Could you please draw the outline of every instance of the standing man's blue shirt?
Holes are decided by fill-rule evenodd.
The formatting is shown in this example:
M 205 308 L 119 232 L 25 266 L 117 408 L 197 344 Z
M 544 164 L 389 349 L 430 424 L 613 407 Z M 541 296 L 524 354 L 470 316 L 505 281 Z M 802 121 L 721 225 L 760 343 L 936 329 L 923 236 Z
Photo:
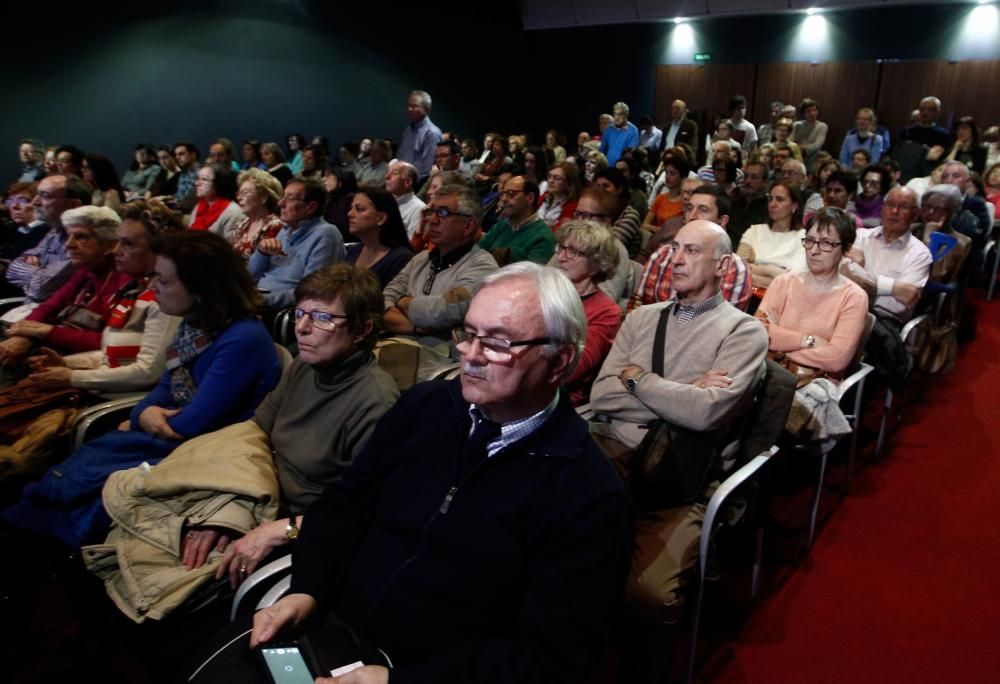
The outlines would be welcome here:
M 345 253 L 343 239 L 338 228 L 317 217 L 300 223 L 294 231 L 287 225 L 280 230 L 276 238 L 281 242 L 284 254 L 269 256 L 255 250 L 247 266 L 259 289 L 268 291 L 263 294 L 268 309 L 279 310 L 295 304 L 294 291 L 299 282 L 307 275 L 332 263 L 342 261 Z
M 639 135 L 637 127 L 629 121 L 624 128 L 618 128 L 613 125 L 608 126 L 603 132 L 599 151 L 607 157 L 609 166 L 613 166 L 621 157 L 622 153 L 626 148 L 639 146 Z
M 403 131 L 397 157 L 401 161 L 405 161 L 414 165 L 420 178 L 424 178 L 429 174 L 434 162 L 435 147 L 442 140 L 442 131 L 431 121 L 429 116 L 425 116 L 420 122 L 410 124 Z

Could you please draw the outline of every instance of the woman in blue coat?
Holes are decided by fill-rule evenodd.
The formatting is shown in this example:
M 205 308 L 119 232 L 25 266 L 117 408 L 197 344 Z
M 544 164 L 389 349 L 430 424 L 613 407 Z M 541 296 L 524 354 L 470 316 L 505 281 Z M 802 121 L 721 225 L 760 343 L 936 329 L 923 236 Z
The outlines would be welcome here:
M 280 376 L 280 362 L 267 330 L 255 317 L 261 301 L 242 259 L 223 238 L 208 232 L 189 231 L 173 236 L 154 248 L 157 253 L 153 289 L 162 312 L 183 317 L 177 332 L 166 352 L 166 370 L 155 388 L 134 408 L 129 419 L 117 429 L 84 445 L 68 459 L 48 470 L 42 479 L 26 486 L 19 501 L 1 514 L 13 526 L 58 538 L 69 547 L 78 547 L 106 533 L 110 522 L 101 502 L 102 485 L 112 472 L 146 463 L 154 465 L 185 440 L 251 417 L 264 396 L 276 386 Z

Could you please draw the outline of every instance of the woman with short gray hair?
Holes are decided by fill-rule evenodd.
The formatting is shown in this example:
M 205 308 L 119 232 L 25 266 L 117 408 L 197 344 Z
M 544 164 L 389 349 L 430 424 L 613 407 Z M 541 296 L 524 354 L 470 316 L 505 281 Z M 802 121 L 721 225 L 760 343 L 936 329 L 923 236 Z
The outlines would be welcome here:
M 68 280 L 49 298 L 37 306 L 26 318 L 11 325 L 7 331 L 7 339 L 0 343 L 0 364 L 20 361 L 36 347 L 49 347 L 68 354 L 99 349 L 103 330 L 123 288 L 133 277 L 115 270 L 114 252 L 117 240 L 117 229 L 122 220 L 116 212 L 106 207 L 83 206 L 66 211 L 60 216 L 67 232 L 66 247 L 75 270 Z M 20 373 L 26 371 L 26 367 L 19 366 Z

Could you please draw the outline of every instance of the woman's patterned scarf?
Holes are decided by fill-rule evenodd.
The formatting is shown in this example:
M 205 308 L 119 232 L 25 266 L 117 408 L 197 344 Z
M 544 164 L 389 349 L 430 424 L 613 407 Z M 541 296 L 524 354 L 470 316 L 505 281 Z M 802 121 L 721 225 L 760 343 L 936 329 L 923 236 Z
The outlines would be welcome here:
M 193 326 L 186 317 L 179 326 L 176 334 L 166 352 L 166 368 L 170 374 L 170 386 L 172 398 L 178 406 L 185 406 L 192 400 L 197 388 L 190 370 L 198 356 L 208 348 L 214 342 L 214 335 Z

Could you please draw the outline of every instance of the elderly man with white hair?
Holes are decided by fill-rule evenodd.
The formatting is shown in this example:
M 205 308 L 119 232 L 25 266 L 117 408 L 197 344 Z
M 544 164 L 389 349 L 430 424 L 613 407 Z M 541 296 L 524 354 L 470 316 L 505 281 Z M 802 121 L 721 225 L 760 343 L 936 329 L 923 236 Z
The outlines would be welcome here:
M 964 163 L 956 161 L 949 161 L 944 164 L 941 174 L 941 183 L 951 185 L 957 188 L 963 197 L 961 209 L 953 222 L 953 227 L 960 232 L 968 236 L 973 242 L 974 249 L 981 249 L 991 232 L 994 219 L 991 215 L 986 201 L 980 196 L 967 194 L 970 186 L 970 170 Z
M 632 547 L 632 512 L 626 491 L 559 387 L 577 364 L 587 331 L 580 297 L 566 276 L 552 268 L 522 261 L 485 278 L 454 338 L 462 360 L 461 379 L 423 383 L 409 390 L 378 423 L 366 448 L 308 511 L 295 548 L 290 594 L 255 615 L 250 645 L 266 644 L 282 633 L 298 631 L 328 612 L 357 627 L 392 660 L 392 669 L 370 663 L 338 681 L 581 682 L 591 675 L 623 593 Z
M 603 129 L 599 151 L 606 156 L 609 165 L 612 166 L 621 158 L 623 151 L 627 148 L 639 146 L 639 132 L 637 127 L 628 121 L 629 111 L 628 105 L 623 102 L 618 102 L 613 105 L 612 112 L 612 124 Z
M 403 130 L 397 155 L 398 159 L 411 164 L 416 168 L 419 180 L 428 176 L 433 165 L 436 145 L 442 140 L 442 130 L 431 121 L 429 115 L 432 105 L 432 97 L 424 90 L 414 90 L 409 95 L 407 103 L 407 113 L 411 123 Z M 420 187 L 415 180 L 414 187 Z

